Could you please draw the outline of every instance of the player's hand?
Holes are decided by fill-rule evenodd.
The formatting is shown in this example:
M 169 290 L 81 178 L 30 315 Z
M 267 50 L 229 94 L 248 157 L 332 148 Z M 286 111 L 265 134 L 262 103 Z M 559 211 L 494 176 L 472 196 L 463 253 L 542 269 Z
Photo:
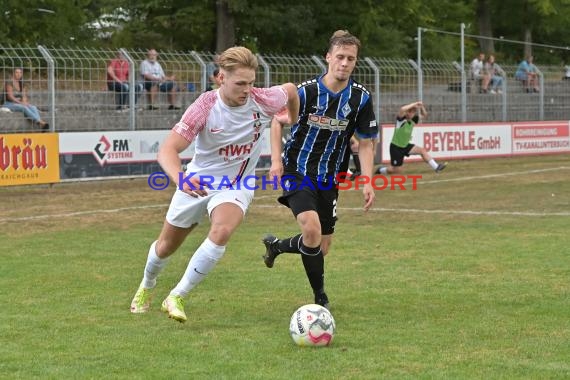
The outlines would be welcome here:
M 277 183 L 279 184 L 284 171 L 283 165 L 281 161 L 277 162 L 272 162 L 268 175 L 269 179 L 271 180 L 275 177 L 277 177 Z
M 373 187 L 369 184 L 365 184 L 364 189 L 363 187 L 364 205 L 364 211 L 368 211 L 373 204 L 375 200 L 375 193 Z
M 273 116 L 279 123 L 283 125 L 288 124 L 286 125 L 292 124 L 292 122 L 287 108 L 285 108 Z
M 196 198 L 200 196 L 204 196 L 208 195 L 208 193 L 205 188 L 200 182 L 199 178 L 193 177 L 189 179 L 189 181 L 192 185 L 191 187 L 188 183 L 183 183 L 183 192 L 191 196 Z

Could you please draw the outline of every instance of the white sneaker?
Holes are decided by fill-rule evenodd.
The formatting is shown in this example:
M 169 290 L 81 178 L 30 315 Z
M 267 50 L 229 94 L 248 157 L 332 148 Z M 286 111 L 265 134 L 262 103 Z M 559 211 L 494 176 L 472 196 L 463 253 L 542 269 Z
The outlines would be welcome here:
M 491 94 L 496 94 L 496 91 L 492 89 L 490 91 Z

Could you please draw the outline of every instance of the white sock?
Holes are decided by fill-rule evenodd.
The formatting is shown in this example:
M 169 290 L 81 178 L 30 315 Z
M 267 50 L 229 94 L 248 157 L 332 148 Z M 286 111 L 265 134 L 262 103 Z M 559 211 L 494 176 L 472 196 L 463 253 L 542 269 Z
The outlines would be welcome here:
M 147 260 L 145 267 L 143 280 L 140 285 L 147 289 L 156 287 L 156 280 L 161 271 L 165 267 L 169 260 L 169 258 L 162 259 L 157 256 L 155 248 L 156 248 L 157 241 L 154 241 L 150 247 Z
M 437 162 L 433 159 L 430 159 L 428 162 L 428 163 L 432 168 L 432 169 L 436 170 L 438 166 Z
M 188 292 L 201 282 L 206 276 L 215 266 L 225 253 L 225 246 L 219 246 L 215 244 L 207 237 L 193 255 L 182 278 L 175 288 L 170 293 L 170 295 L 177 295 L 182 297 L 186 296 Z
M 386 167 L 381 167 L 380 170 L 380 174 L 385 175 L 389 174 L 388 173 L 388 168 Z

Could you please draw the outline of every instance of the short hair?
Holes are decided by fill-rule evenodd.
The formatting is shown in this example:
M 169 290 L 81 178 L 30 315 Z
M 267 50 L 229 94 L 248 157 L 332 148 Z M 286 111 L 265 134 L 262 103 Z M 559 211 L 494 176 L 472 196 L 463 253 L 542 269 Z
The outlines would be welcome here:
M 353 45 L 357 47 L 357 53 L 361 47 L 361 43 L 359 39 L 346 30 L 337 30 L 332 35 L 329 40 L 329 48 L 328 52 L 332 51 L 334 46 Z
M 219 57 L 217 62 L 220 68 L 226 71 L 232 72 L 237 68 L 242 67 L 257 70 L 258 66 L 258 62 L 257 58 L 249 49 L 240 46 L 236 46 L 228 49 L 221 53 Z
M 219 68 L 215 68 L 212 73 L 212 76 L 217 77 L 219 73 L 220 69 L 219 71 Z

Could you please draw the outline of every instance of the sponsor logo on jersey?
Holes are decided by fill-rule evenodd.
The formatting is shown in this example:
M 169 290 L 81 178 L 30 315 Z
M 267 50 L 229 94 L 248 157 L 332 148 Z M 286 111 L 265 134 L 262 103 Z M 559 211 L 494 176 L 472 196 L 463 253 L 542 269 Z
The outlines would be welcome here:
M 326 129 L 333 131 L 342 131 L 346 130 L 347 126 L 348 126 L 349 122 L 348 120 L 341 120 L 333 118 L 326 116 L 322 116 L 313 114 L 309 114 L 307 122 L 310 126 Z

